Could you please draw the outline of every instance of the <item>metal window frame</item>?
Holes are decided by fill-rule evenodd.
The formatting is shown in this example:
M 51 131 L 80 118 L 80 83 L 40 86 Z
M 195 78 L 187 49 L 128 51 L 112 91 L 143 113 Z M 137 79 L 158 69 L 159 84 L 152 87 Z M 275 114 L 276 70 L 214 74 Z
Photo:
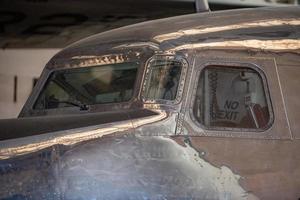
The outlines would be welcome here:
M 49 109 L 34 109 L 34 106 L 36 103 L 40 94 L 45 87 L 49 79 L 54 72 L 59 71 L 77 69 L 82 68 L 99 67 L 107 65 L 105 64 L 102 65 L 92 64 L 82 67 L 66 68 L 59 69 L 61 68 L 55 69 L 49 69 L 45 68 L 40 78 L 42 81 L 36 86 L 37 88 L 33 92 L 28 102 L 28 106 L 25 111 L 21 110 L 20 117 L 37 116 L 42 116 L 62 114 L 88 113 L 92 110 L 96 109 L 96 107 L 103 106 L 109 107 L 108 106 L 122 105 L 126 106 L 132 103 L 136 100 L 136 96 L 135 92 L 138 87 L 139 83 L 139 72 L 143 66 L 143 63 L 136 59 L 132 59 L 134 60 L 130 60 L 123 62 L 117 64 L 120 64 L 130 62 L 138 63 L 137 64 L 138 68 L 137 69 L 136 79 L 134 85 L 132 97 L 127 101 L 111 103 L 94 104 L 90 105 L 90 109 L 86 110 L 79 110 L 79 108 L 70 106 L 71 107 L 65 107 Z M 27 101 L 26 104 L 24 105 L 27 105 Z
M 52 108 L 48 109 L 35 109 L 34 107 L 37 102 L 38 99 L 41 94 L 42 90 L 44 90 L 47 85 L 48 82 L 52 75 L 56 72 L 64 71 L 68 71 L 84 69 L 95 68 L 100 67 L 104 67 L 108 65 L 93 65 L 89 66 L 80 68 L 76 68 L 60 69 L 52 69 L 49 73 L 46 80 L 41 88 L 40 92 L 38 96 L 36 96 L 34 103 L 33 103 L 31 108 L 34 110 L 46 110 L 61 109 L 65 109 L 69 107 Z M 115 104 L 132 102 L 134 99 L 134 93 L 133 93 L 130 99 L 127 101 L 114 102 L 102 103 L 97 103 L 91 104 L 88 106 L 104 105 Z M 131 63 L 136 63 L 137 67 L 138 65 L 137 70 L 135 80 L 133 87 L 133 92 L 135 91 L 138 75 L 138 70 L 141 63 L 137 61 L 135 62 L 128 62 L 118 63 L 116 64 Z M 116 65 L 114 64 L 107 64 L 110 65 Z
M 180 114 L 177 120 L 176 135 L 183 135 L 193 137 L 211 137 L 234 138 L 252 139 L 283 140 L 290 140 L 292 137 L 287 117 L 279 79 L 278 68 L 274 57 L 267 57 L 261 56 L 259 57 L 247 56 L 238 52 L 231 52 L 216 56 L 214 52 L 200 53 L 196 52 L 194 56 L 194 63 L 188 75 L 190 81 L 188 87 L 186 84 L 187 93 L 185 93 Z M 208 130 L 198 125 L 192 120 L 190 111 L 193 107 L 192 101 L 193 97 L 193 88 L 198 78 L 196 74 L 197 71 L 203 69 L 208 64 L 214 65 L 223 64 L 230 66 L 244 64 L 249 64 L 254 65 L 263 71 L 266 77 L 269 92 L 273 110 L 274 118 L 274 122 L 270 128 L 262 132 L 257 131 L 235 130 Z
M 141 90 L 141 95 L 140 95 L 143 102 L 143 103 L 148 104 L 160 104 L 171 105 L 178 104 L 181 102 L 183 94 L 184 84 L 186 80 L 186 77 L 189 64 L 185 57 L 181 55 L 167 54 L 157 54 L 148 59 L 146 63 L 146 67 L 143 80 L 143 84 Z M 159 99 L 150 99 L 145 97 L 147 85 L 150 80 L 151 72 L 152 70 L 151 63 L 159 59 L 162 60 L 172 60 L 179 61 L 182 65 L 182 66 L 179 83 L 177 91 L 176 98 L 173 100 Z
M 267 81 L 266 76 L 263 71 L 258 65 L 253 63 L 233 62 L 219 62 L 209 61 L 202 65 L 202 67 L 196 71 L 196 76 L 197 78 L 193 86 L 192 91 L 192 98 L 189 109 L 189 114 L 192 121 L 198 126 L 204 130 L 213 131 L 222 131 L 243 132 L 264 132 L 271 128 L 274 123 L 274 115 L 273 108 L 270 95 L 269 88 Z M 246 128 L 224 127 L 208 127 L 201 123 L 195 118 L 193 110 L 195 103 L 196 98 L 196 94 L 198 86 L 201 76 L 208 67 L 241 68 L 246 68 L 251 69 L 258 73 L 262 81 L 264 91 L 268 108 L 269 114 L 269 120 L 266 127 L 262 129 L 263 128 Z

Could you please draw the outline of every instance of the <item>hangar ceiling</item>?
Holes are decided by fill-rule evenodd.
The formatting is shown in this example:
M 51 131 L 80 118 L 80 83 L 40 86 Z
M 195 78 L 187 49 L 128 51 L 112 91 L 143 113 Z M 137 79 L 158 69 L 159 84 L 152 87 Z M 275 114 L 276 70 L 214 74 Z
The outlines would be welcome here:
M 25 47 L 33 47 L 44 48 L 42 47 L 59 48 L 63 47 L 68 44 L 90 35 L 123 26 L 148 20 L 196 12 L 195 11 L 194 2 L 169 1 L 161 0 L 112 0 L 100 0 L 87 0 L 83 1 L 77 0 L 67 0 L 63 1 L 57 0 L 2 0 L 0 8 L 0 21 L 1 25 L 0 32 L 0 45 L 2 48 Z
M 195 13 L 195 0 L 100 0 L 63 0 L 1 0 L 0 5 L 0 46 L 2 49 L 9 48 L 61 48 L 75 41 L 88 36 L 115 28 L 144 21 L 191 13 Z M 261 4 L 264 5 L 268 2 L 275 2 L 276 0 L 209 0 L 211 10 L 234 8 L 243 6 L 247 7 Z M 283 0 L 292 3 L 294 0 Z

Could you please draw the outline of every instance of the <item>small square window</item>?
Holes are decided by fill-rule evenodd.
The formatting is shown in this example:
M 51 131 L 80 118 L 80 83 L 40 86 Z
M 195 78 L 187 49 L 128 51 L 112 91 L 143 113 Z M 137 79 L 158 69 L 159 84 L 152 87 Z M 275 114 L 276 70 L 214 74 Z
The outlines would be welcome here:
M 181 84 L 184 80 L 185 75 L 187 66 L 187 62 L 182 58 L 177 57 L 173 56 L 156 56 L 150 60 L 148 64 L 148 69 L 146 75 L 143 92 L 143 97 L 144 101 L 149 102 L 175 102 L 179 101 L 182 90 L 183 84 Z
M 209 66 L 202 70 L 198 84 L 193 109 L 194 116 L 199 123 L 210 129 L 217 128 L 261 129 L 262 130 L 266 129 L 270 124 L 271 108 L 269 98 L 266 92 L 267 88 L 264 79 L 263 74 L 251 68 L 245 67 L 213 66 Z

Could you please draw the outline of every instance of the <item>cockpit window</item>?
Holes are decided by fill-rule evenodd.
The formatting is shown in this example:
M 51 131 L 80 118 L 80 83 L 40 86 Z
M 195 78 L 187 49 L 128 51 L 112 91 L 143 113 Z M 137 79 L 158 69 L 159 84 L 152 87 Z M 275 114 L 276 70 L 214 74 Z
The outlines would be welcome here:
M 154 59 L 149 65 L 149 70 L 150 70 L 145 92 L 144 97 L 145 99 L 152 100 L 175 100 L 176 98 L 177 93 L 180 80 L 181 72 L 182 68 L 182 64 L 180 61 L 174 60 L 168 60 Z
M 124 102 L 128 101 L 132 98 L 134 86 L 137 74 L 138 63 L 122 63 L 120 64 L 116 64 L 101 66 L 89 67 L 54 71 L 51 75 L 34 106 L 34 109 L 45 109 L 60 108 L 74 106 L 82 107 L 84 105 Z
M 267 87 L 264 87 L 264 82 L 260 73 L 251 68 L 243 68 L 223 66 L 207 66 L 201 73 L 197 89 L 196 96 L 193 108 L 194 116 L 198 122 L 208 128 L 220 127 L 255 129 L 266 129 L 269 125 L 271 113 L 268 98 L 266 91 Z

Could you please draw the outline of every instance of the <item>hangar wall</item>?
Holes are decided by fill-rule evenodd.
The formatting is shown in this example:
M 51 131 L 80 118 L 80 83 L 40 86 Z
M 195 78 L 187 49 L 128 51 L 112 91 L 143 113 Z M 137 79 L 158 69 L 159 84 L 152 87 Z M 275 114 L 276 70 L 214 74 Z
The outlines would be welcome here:
M 12 49 L 0 50 L 0 92 L 1 90 L 0 99 L 0 119 L 7 118 L 13 118 L 17 117 L 25 101 L 26 101 L 32 90 L 34 85 L 45 65 L 53 55 L 61 49 L 44 49 Z

